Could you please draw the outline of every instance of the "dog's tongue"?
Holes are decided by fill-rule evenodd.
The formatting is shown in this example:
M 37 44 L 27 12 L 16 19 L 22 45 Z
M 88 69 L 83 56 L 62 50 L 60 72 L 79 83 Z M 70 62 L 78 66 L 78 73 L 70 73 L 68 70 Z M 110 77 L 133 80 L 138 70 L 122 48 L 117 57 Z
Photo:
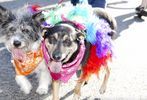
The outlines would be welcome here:
M 24 52 L 20 49 L 12 49 L 12 55 L 14 59 L 18 59 L 23 61 L 24 59 L 25 61 L 26 56 Z
M 51 61 L 49 64 L 49 65 L 51 72 L 58 73 L 60 72 L 62 67 L 62 63 L 60 62 Z

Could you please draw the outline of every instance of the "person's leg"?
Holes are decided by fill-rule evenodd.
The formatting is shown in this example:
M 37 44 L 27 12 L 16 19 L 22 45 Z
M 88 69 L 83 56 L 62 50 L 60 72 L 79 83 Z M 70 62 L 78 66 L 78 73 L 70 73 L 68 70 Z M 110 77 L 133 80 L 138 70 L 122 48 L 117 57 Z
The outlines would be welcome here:
M 92 4 L 92 7 L 96 7 L 105 8 L 106 4 L 106 0 L 88 0 L 88 2 L 91 6 Z
M 147 8 L 147 0 L 142 0 L 141 5 L 137 7 L 136 6 L 136 11 L 141 11 Z
M 142 0 L 141 5 L 137 7 L 136 7 L 135 11 L 136 9 L 136 14 L 137 14 L 140 19 L 141 17 L 142 16 L 147 16 L 147 11 L 145 10 L 147 7 L 147 0 Z
M 79 0 L 71 0 L 71 3 L 75 6 L 78 2 L 79 4 Z
M 147 0 L 142 0 L 141 7 L 144 7 L 145 10 L 147 7 Z
M 92 7 L 96 7 L 105 8 L 106 4 L 106 0 L 88 0 L 88 2 Z M 71 0 L 71 3 L 75 6 L 78 2 L 79 4 L 79 0 Z

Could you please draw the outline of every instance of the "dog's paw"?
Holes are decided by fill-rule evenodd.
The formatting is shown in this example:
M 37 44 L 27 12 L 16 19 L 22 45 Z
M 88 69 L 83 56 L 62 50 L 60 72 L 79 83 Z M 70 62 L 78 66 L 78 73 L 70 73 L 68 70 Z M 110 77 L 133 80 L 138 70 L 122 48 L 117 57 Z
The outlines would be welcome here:
M 32 89 L 28 90 L 30 89 L 21 89 L 21 92 L 22 90 L 25 94 L 29 94 L 31 90 Z
M 17 75 L 15 78 L 15 79 L 17 83 L 20 87 L 20 90 L 24 92 L 25 94 L 29 94 L 32 88 L 32 86 L 28 79 L 24 76 Z
M 72 100 L 80 100 L 80 95 L 76 94 L 75 93 Z
M 36 93 L 40 94 L 41 95 L 49 93 L 48 92 L 48 88 L 42 87 L 38 87 L 36 91 Z
M 20 88 L 22 92 L 23 91 L 25 94 L 29 94 L 32 88 L 32 85 L 31 84 L 27 84 L 27 86 L 26 87 L 22 87 Z
M 100 90 L 99 91 L 100 94 L 104 94 L 106 91 L 106 86 L 101 86 Z

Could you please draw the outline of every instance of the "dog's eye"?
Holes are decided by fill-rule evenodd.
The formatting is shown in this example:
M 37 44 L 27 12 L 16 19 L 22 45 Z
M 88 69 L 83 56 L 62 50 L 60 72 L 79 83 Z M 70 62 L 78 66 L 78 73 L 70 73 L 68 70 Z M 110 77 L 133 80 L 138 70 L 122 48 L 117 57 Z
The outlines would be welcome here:
M 68 47 L 71 46 L 72 43 L 71 40 L 67 39 L 63 41 L 63 45 Z
M 22 32 L 29 33 L 29 30 L 27 29 L 22 29 Z
M 15 32 L 16 30 L 16 28 L 12 27 L 11 27 L 8 29 L 12 32 Z
M 49 36 L 49 43 L 52 44 L 56 44 L 57 40 L 55 37 L 51 36 L 50 38 Z

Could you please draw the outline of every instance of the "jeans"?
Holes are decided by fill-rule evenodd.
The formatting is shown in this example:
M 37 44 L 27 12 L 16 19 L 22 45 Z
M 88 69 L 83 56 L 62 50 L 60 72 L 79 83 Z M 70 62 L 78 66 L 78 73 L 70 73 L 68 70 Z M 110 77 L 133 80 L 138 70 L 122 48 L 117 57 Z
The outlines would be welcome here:
M 88 3 L 93 7 L 98 7 L 105 8 L 106 0 L 88 0 Z M 79 0 L 71 0 L 71 2 L 74 6 L 75 5 L 80 2 L 79 1 Z

